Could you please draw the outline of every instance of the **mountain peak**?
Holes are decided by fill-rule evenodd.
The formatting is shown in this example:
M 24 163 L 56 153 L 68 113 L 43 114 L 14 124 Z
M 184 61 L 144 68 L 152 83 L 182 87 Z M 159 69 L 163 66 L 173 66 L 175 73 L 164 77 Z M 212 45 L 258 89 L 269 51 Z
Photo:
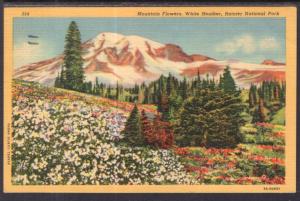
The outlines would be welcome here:
M 108 32 L 102 32 L 94 38 L 82 43 L 82 47 L 84 64 L 83 66 L 87 81 L 95 82 L 96 78 L 101 82 L 108 84 L 116 84 L 117 81 L 124 86 L 129 86 L 155 80 L 162 75 L 167 75 L 170 73 L 177 77 L 181 77 L 186 76 L 191 78 L 197 75 L 198 71 L 201 75 L 209 74 L 217 78 L 223 70 L 226 65 L 230 65 L 234 77 L 237 78 L 237 84 L 244 86 L 264 78 L 259 77 L 262 73 L 271 79 L 282 79 L 284 72 L 284 66 L 276 66 L 276 68 L 266 68 L 266 65 L 227 61 L 219 61 L 207 56 L 198 54 L 188 55 L 178 44 L 161 44 L 150 39 L 135 35 L 128 36 L 116 33 Z M 49 85 L 53 85 L 55 79 L 63 64 L 63 55 L 54 58 L 26 65 L 15 69 L 14 78 L 38 82 Z M 272 66 L 279 65 L 278 63 L 267 61 L 263 63 Z M 276 73 L 270 73 L 275 69 Z
M 100 40 L 108 40 L 113 41 L 113 40 L 117 41 L 125 37 L 124 35 L 118 33 L 110 32 L 103 32 L 99 34 L 95 37 L 95 39 Z
M 139 45 L 137 46 L 144 45 L 145 45 L 145 42 L 156 48 L 163 46 L 164 45 L 160 43 L 137 35 L 123 35 L 118 33 L 108 32 L 103 32 L 99 34 L 94 38 L 94 41 L 109 41 L 109 43 L 114 44 L 118 44 L 122 42 L 126 41 L 132 44 Z

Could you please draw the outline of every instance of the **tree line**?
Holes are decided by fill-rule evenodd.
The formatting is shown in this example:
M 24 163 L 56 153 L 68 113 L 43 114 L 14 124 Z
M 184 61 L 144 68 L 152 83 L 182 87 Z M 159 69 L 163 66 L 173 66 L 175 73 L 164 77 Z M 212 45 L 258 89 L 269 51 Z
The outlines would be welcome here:
M 248 105 L 249 103 L 249 113 L 252 114 L 252 123 L 261 122 L 267 122 L 272 120 L 272 116 L 279 110 L 285 106 L 285 99 L 286 85 L 284 81 L 280 82 L 281 81 L 277 81 L 273 80 L 275 81 L 263 81 L 260 85 L 256 85 L 252 84 L 250 87 L 249 92 Z
M 157 92 L 154 94 L 150 93 L 152 100 L 156 100 L 157 110 L 159 115 L 153 119 L 149 118 L 145 114 L 140 118 L 144 121 L 132 121 L 133 112 L 137 113 L 135 108 L 131 113 L 124 131 L 125 139 L 139 146 L 139 142 L 146 142 L 147 145 L 156 140 L 148 140 L 147 136 L 158 136 L 156 143 L 160 141 L 167 142 L 162 139 L 174 139 L 177 146 L 200 146 L 224 148 L 227 147 L 234 147 L 243 140 L 239 130 L 240 126 L 244 124 L 241 114 L 245 108 L 245 104 L 242 103 L 240 96 L 240 91 L 236 86 L 235 82 L 231 75 L 229 67 L 226 68 L 218 83 L 208 77 L 201 79 L 199 73 L 195 79 L 188 82 L 185 78 L 181 81 L 170 74 L 166 77 L 161 76 L 158 80 L 145 87 L 152 90 Z M 132 136 L 142 136 L 139 141 Z M 139 132 L 138 128 L 143 128 L 146 130 Z M 157 127 L 164 128 L 158 131 Z M 132 133 L 133 129 L 136 133 Z M 159 136 L 167 136 L 165 138 Z M 137 133 L 143 133 L 140 135 Z

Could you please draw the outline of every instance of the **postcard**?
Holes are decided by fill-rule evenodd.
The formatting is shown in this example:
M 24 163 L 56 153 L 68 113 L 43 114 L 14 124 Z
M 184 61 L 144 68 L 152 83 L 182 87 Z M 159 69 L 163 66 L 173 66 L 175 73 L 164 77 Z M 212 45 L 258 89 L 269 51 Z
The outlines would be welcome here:
M 296 7 L 199 7 L 4 7 L 4 155 L 4 192 L 9 193 L 13 192 L 128 193 L 209 193 L 214 192 L 241 193 L 290 193 L 296 190 Z

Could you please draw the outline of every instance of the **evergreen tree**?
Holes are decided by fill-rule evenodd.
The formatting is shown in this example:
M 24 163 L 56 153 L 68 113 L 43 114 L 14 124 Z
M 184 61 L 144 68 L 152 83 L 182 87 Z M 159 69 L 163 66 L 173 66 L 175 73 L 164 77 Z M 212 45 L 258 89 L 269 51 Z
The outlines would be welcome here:
M 66 79 L 65 72 L 63 64 L 62 66 L 60 76 L 59 81 L 60 79 L 59 83 L 59 87 L 60 87 L 64 88 L 65 86 Z
M 112 99 L 111 90 L 111 86 L 109 85 L 106 92 L 106 97 Z
M 239 135 L 230 134 L 230 130 L 229 132 L 231 121 L 229 116 L 223 113 L 219 113 L 218 111 L 214 111 L 211 115 L 213 116 L 214 114 L 218 116 L 213 120 L 211 119 L 211 124 L 210 124 L 204 137 L 204 145 L 208 147 L 222 148 L 229 147 L 231 148 L 236 146 L 240 141 L 241 143 L 241 137 L 240 133 Z
M 180 94 L 183 100 L 185 100 L 188 96 L 188 86 L 187 81 L 185 76 L 184 78 L 180 88 Z
M 249 107 L 251 108 L 255 106 L 257 102 L 256 90 L 256 86 L 251 84 L 249 91 L 249 100 L 248 98 L 249 103 Z
M 273 92 L 274 92 L 274 96 L 273 96 L 275 100 L 278 100 L 279 98 L 279 84 L 278 83 L 274 83 Z
M 98 81 L 98 77 L 96 77 L 96 79 L 94 87 L 94 94 L 99 95 L 100 95 L 100 86 Z
M 182 97 L 177 95 L 175 91 L 173 91 L 170 95 L 168 99 L 168 107 L 166 113 L 163 118 L 164 121 L 169 121 L 169 122 L 174 120 L 176 115 L 178 112 L 181 106 L 183 101 Z
M 259 103 L 253 114 L 253 116 L 252 123 L 261 122 L 265 122 L 266 120 L 266 118 L 264 106 L 264 102 L 263 98 L 260 98 L 259 101 Z
M 105 86 L 102 82 L 99 87 L 100 88 L 99 91 L 99 95 L 103 97 L 104 97 Z
M 114 99 L 119 100 L 120 92 L 119 84 L 117 80 L 116 89 L 116 98 Z
M 281 106 L 283 106 L 285 103 L 285 83 L 283 82 L 282 81 L 279 94 L 279 98 Z
M 213 76 L 213 79 L 209 81 L 209 88 L 210 90 L 214 90 L 216 86 L 216 84 Z M 200 83 L 199 82 L 199 84 L 200 84 Z
M 158 105 L 158 93 L 157 86 L 157 82 L 154 82 L 153 87 L 153 96 L 152 94 L 153 103 Z
M 184 103 L 180 111 L 179 117 L 175 123 L 175 131 L 177 143 L 181 146 L 197 146 L 204 145 L 208 147 L 235 147 L 242 139 L 239 128 L 243 123 L 241 115 L 244 107 L 239 96 L 219 90 L 204 89 L 199 96 L 194 96 L 187 99 Z
M 83 60 L 81 56 L 81 39 L 80 32 L 75 21 L 72 21 L 69 26 L 68 31 L 66 35 L 65 42 L 64 57 L 64 61 L 61 75 L 63 80 L 62 84 L 64 88 L 80 91 L 82 88 L 84 81 Z
M 144 93 L 144 101 L 143 102 L 144 104 L 148 104 L 150 101 L 151 103 L 150 98 L 149 89 L 150 88 L 146 87 Z
M 146 115 L 145 110 L 142 110 L 141 115 L 141 125 L 142 133 L 144 137 L 144 138 L 148 144 L 153 144 L 155 142 L 155 138 L 153 136 L 153 126 L 149 120 Z
M 61 80 L 59 72 L 58 75 L 55 80 L 54 87 L 61 87 Z
M 222 89 L 226 92 L 236 92 L 236 85 L 234 80 L 232 76 L 231 77 L 231 73 L 228 65 L 224 70 L 224 72 L 222 76 L 220 77 L 220 81 L 219 85 L 221 89 Z
M 272 101 L 274 97 L 273 91 L 274 89 L 275 84 L 274 86 L 275 83 L 273 82 L 269 82 L 268 85 L 268 101 Z
M 169 119 L 169 99 L 165 91 L 166 90 L 163 90 L 160 96 L 160 102 L 159 100 L 160 106 L 160 111 L 162 114 L 162 119 L 166 121 Z
M 125 129 L 123 130 L 124 138 L 125 143 L 126 143 L 133 146 L 143 146 L 144 144 L 144 138 L 142 133 L 141 120 L 140 114 L 138 108 L 136 104 L 135 105 L 132 111 L 131 112 L 130 116 L 129 116 L 125 126 Z
M 171 73 L 169 73 L 167 80 L 166 88 L 167 92 L 167 95 L 170 96 L 170 95 L 174 89 L 174 85 L 173 80 Z

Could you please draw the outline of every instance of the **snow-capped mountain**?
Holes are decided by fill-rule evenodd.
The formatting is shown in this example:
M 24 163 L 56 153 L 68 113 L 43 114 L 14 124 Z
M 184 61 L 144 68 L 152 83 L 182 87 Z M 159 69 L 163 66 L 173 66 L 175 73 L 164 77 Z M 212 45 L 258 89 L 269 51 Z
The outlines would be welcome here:
M 169 72 L 178 77 L 194 77 L 198 72 L 202 75 L 208 74 L 218 79 L 224 68 L 229 65 L 234 78 L 239 86 L 247 86 L 251 83 L 257 83 L 266 80 L 285 80 L 285 64 L 279 63 L 266 62 L 261 64 L 254 64 L 246 63 L 235 60 L 219 61 L 209 57 L 201 55 L 187 55 L 179 46 L 172 44 L 163 44 L 138 36 L 126 36 L 115 33 L 101 33 L 94 38 L 83 43 L 82 47 L 86 80 L 95 82 L 96 78 L 101 82 L 114 85 L 117 81 L 126 86 L 156 80 L 162 74 L 166 76 Z M 30 81 L 36 81 L 48 85 L 53 85 L 56 77 L 60 71 L 63 61 L 63 54 L 59 56 L 46 60 L 16 68 L 14 74 L 14 78 Z

